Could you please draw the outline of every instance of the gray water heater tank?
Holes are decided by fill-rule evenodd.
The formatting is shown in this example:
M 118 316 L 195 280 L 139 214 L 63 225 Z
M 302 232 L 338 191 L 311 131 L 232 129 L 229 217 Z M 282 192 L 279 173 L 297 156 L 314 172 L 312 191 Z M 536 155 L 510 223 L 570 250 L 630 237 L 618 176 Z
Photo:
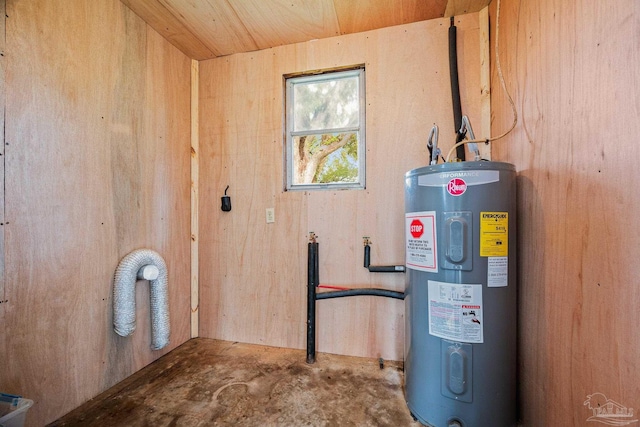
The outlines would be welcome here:
M 459 162 L 428 166 L 410 171 L 406 174 L 405 199 L 407 285 L 405 293 L 406 323 L 405 350 L 405 395 L 410 412 L 424 425 L 439 427 L 499 427 L 516 425 L 516 317 L 517 313 L 516 272 L 516 193 L 515 168 L 511 164 L 496 162 Z

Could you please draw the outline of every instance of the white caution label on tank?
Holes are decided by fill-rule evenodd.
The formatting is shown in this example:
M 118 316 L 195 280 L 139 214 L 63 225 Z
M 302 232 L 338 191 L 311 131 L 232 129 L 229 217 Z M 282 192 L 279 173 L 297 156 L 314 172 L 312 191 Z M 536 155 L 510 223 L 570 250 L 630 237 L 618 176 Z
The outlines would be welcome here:
M 482 285 L 478 284 L 459 284 L 434 281 L 428 280 L 429 316 L 429 334 L 438 337 L 454 341 L 470 343 L 483 343 L 483 318 Z
M 499 257 L 488 257 L 487 282 L 487 287 L 504 287 L 508 286 L 508 257 L 504 256 Z
M 406 213 L 405 225 L 406 243 L 406 266 L 411 269 L 435 273 L 438 273 L 437 254 L 436 211 L 425 211 L 421 212 Z

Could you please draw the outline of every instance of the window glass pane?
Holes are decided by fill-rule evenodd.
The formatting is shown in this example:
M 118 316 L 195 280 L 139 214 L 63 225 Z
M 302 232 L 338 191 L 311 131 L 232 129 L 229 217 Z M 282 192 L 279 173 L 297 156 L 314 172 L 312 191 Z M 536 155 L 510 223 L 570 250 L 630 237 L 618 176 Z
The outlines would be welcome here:
M 294 131 L 300 131 L 326 129 L 332 129 L 359 126 L 359 99 L 358 76 L 322 81 L 300 82 L 293 85 Z
M 365 114 L 364 110 L 365 82 L 363 65 L 347 69 L 315 72 L 307 75 L 302 74 L 285 76 L 285 155 L 286 190 L 354 189 L 365 189 Z
M 293 184 L 338 183 L 358 183 L 359 174 L 358 151 L 358 132 L 348 132 L 346 133 L 333 133 L 302 135 L 293 138 Z

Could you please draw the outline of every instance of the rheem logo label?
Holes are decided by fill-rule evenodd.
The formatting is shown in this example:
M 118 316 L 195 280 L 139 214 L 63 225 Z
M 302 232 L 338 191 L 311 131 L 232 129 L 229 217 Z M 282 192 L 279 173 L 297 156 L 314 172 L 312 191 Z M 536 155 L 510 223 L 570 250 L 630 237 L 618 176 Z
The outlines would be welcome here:
M 447 185 L 447 189 L 448 193 L 454 196 L 459 196 L 465 193 L 467 188 L 466 182 L 461 178 L 452 178 Z

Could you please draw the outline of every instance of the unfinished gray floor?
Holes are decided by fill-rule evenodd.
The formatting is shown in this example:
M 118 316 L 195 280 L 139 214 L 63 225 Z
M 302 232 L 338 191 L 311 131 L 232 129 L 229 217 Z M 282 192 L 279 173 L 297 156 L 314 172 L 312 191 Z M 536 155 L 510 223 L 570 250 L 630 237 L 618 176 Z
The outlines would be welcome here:
M 403 376 L 401 364 L 395 362 L 385 362 L 384 368 L 380 369 L 378 360 L 323 354 L 318 354 L 315 365 L 305 364 L 305 351 L 251 345 L 206 339 L 192 339 L 162 358 L 53 423 L 52 426 L 205 426 L 227 425 L 240 426 L 420 426 L 412 418 L 407 408 L 402 391 Z

